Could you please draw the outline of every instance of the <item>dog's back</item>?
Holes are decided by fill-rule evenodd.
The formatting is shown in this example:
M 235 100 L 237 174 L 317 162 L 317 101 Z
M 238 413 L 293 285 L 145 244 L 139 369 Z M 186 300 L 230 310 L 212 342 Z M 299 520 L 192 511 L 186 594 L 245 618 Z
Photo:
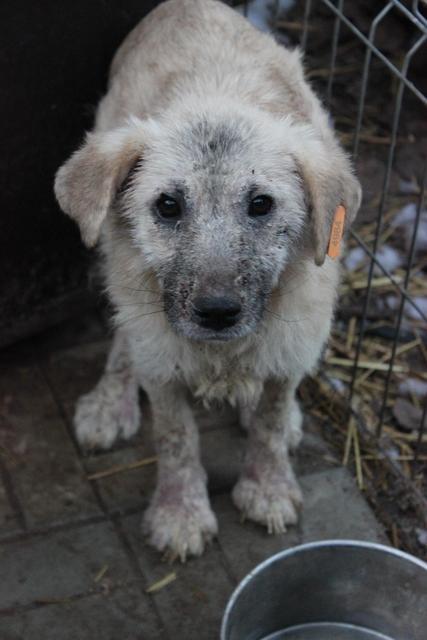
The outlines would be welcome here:
M 258 31 L 241 15 L 223 3 L 216 0 L 169 0 L 160 5 L 129 34 L 117 52 L 111 67 L 109 92 L 100 105 L 97 120 L 97 129 L 107 129 L 122 124 L 131 114 L 138 117 L 155 116 L 184 98 L 197 100 L 217 96 L 236 98 L 245 104 L 259 107 L 280 117 L 291 114 L 294 119 L 309 123 L 322 131 L 323 136 L 331 136 L 326 115 L 304 79 L 299 50 L 292 51 L 278 44 L 269 36 Z

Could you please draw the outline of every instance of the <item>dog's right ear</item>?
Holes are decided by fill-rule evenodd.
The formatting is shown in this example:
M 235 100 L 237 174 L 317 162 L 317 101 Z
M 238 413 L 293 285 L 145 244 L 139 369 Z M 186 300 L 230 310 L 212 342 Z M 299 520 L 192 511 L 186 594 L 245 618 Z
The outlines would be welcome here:
M 85 144 L 57 171 L 54 188 L 56 197 L 63 211 L 78 223 L 84 243 L 89 247 L 94 246 L 99 237 L 101 226 L 118 190 L 132 167 L 142 155 L 143 145 L 143 126 L 141 121 L 134 119 L 127 126 L 103 133 L 92 133 L 87 135 Z

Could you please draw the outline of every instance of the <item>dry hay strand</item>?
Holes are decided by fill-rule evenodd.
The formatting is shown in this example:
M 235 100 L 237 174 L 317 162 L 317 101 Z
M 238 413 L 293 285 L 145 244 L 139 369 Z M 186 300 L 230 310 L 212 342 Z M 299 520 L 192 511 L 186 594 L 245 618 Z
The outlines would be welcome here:
M 154 464 L 157 460 L 157 456 L 153 456 L 138 460 L 133 462 L 115 465 L 107 469 L 90 474 L 86 478 L 91 481 L 97 480 L 114 475 L 127 471 L 137 469 L 149 465 Z

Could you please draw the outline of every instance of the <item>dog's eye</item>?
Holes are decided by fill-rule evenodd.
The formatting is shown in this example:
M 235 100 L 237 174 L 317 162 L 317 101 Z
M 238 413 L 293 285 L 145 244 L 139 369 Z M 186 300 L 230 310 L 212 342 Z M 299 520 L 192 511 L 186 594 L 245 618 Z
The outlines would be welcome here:
M 178 202 L 174 199 L 168 195 L 162 194 L 158 199 L 156 203 L 157 210 L 161 218 L 169 220 L 170 219 L 176 219 L 180 217 L 181 213 L 181 208 Z
M 257 217 L 267 215 L 271 210 L 273 205 L 273 201 L 271 197 L 266 195 L 261 195 L 252 199 L 249 205 L 248 215 L 252 217 Z

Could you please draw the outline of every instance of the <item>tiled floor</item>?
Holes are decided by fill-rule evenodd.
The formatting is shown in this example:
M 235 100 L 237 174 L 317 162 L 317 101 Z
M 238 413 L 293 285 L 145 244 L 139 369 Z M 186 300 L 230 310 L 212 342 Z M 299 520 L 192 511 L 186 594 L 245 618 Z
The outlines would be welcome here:
M 75 399 L 94 385 L 103 367 L 108 342 L 101 324 L 89 316 L 0 355 L 0 458 L 2 478 L 0 485 L 0 639 L 7 640 L 154 640 L 160 638 L 179 640 L 211 640 L 218 638 L 221 617 L 226 602 L 236 584 L 254 565 L 281 549 L 310 540 L 341 537 L 384 541 L 381 528 L 352 480 L 308 420 L 306 438 L 294 462 L 306 497 L 300 524 L 282 536 L 270 537 L 261 527 L 241 522 L 228 494 L 237 476 L 245 437 L 236 424 L 234 415 L 226 411 L 209 417 L 198 409 L 203 456 L 208 473 L 213 506 L 220 524 L 219 538 L 201 558 L 171 567 L 162 563 L 159 555 L 146 546 L 140 530 L 141 515 L 148 502 L 155 480 L 155 465 L 124 471 L 98 479 L 89 479 L 91 474 L 151 456 L 149 407 L 142 397 L 144 419 L 140 434 L 131 442 L 117 445 L 112 451 L 84 457 L 73 436 L 71 422 Z M 148 587 L 173 571 L 177 573 L 177 579 L 153 595 L 146 593 Z

